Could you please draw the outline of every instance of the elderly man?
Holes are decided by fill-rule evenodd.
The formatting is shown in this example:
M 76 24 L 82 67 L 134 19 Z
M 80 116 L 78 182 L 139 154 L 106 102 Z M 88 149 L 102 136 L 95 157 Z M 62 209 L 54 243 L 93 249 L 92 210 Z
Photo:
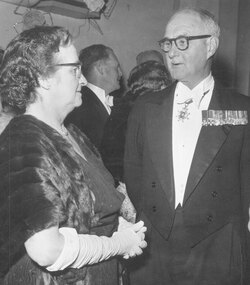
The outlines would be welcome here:
M 247 275 L 249 264 L 249 234 L 247 230 L 248 212 L 250 197 L 250 126 L 248 120 L 250 112 L 250 99 L 222 87 L 214 78 L 211 72 L 211 61 L 218 47 L 220 30 L 212 15 L 206 11 L 191 9 L 184 9 L 175 13 L 168 22 L 163 40 L 159 41 L 161 49 L 165 52 L 168 68 L 176 82 L 165 90 L 140 97 L 129 118 L 125 156 L 125 178 L 129 195 L 137 210 L 140 218 L 147 222 L 149 249 L 140 263 L 132 264 L 131 285 L 166 285 L 170 284 L 187 285 L 226 285 L 250 284 Z
M 120 88 L 120 81 L 122 74 L 119 62 L 112 49 L 103 45 L 99 44 L 89 46 L 81 50 L 80 53 L 79 58 L 82 64 L 81 70 L 83 75 L 88 80 L 87 86 L 82 87 L 82 100 L 83 102 L 81 106 L 73 110 L 67 118 L 66 120 L 66 124 L 72 123 L 79 127 L 88 137 L 97 148 L 100 148 L 104 132 L 104 128 L 111 111 L 111 107 L 113 104 L 113 97 L 108 95 L 112 92 Z

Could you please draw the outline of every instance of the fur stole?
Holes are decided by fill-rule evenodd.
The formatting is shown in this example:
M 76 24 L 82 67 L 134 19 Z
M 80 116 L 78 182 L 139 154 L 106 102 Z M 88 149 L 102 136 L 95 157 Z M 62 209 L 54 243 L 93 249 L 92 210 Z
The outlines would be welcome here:
M 54 225 L 65 225 L 76 228 L 79 233 L 89 233 L 89 230 L 93 213 L 93 201 L 90 189 L 85 182 L 84 175 L 81 165 L 81 159 L 73 150 L 67 142 L 56 131 L 40 121 L 31 116 L 24 115 L 14 118 L 4 130 L 0 137 L 0 223 L 1 227 L 0 236 L 0 267 L 3 275 L 7 272 L 10 266 L 24 254 L 24 249 L 23 245 L 24 241 L 36 232 Z M 81 134 L 74 134 L 78 136 Z

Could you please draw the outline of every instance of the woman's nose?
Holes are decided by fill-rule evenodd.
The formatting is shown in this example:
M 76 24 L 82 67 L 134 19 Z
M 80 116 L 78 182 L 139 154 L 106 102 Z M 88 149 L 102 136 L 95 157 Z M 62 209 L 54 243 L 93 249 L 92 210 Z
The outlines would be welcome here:
M 86 86 L 87 85 L 87 81 L 85 77 L 81 74 L 81 75 L 79 79 L 79 84 L 83 86 Z

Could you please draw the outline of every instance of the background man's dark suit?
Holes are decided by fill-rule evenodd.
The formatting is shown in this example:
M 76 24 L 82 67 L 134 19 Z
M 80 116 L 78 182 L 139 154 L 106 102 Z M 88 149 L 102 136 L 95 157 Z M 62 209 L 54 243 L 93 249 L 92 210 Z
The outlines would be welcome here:
M 247 230 L 248 212 L 250 197 L 250 124 L 246 125 L 230 125 L 202 127 L 195 151 L 186 187 L 183 205 L 184 242 L 191 246 L 191 250 L 186 267 L 187 276 L 182 280 L 180 275 L 180 284 L 204 285 L 221 284 L 238 285 L 237 279 L 243 272 L 249 250 L 246 246 L 246 235 L 249 240 L 249 234 Z M 172 112 L 175 84 L 156 94 L 142 96 L 133 109 L 129 119 L 125 156 L 125 177 L 128 193 L 138 212 L 140 219 L 144 220 L 148 228 L 147 237 L 149 243 L 148 252 L 132 265 L 131 284 L 161 285 L 173 284 L 168 270 L 175 271 L 173 258 L 171 247 L 167 241 L 171 240 L 173 222 L 175 213 L 174 206 L 174 199 L 175 195 L 172 156 Z M 249 115 L 250 99 L 221 88 L 216 82 L 209 109 L 222 110 L 247 110 Z M 138 272 L 136 267 L 141 267 Z M 240 284 L 250 284 L 246 282 Z
M 96 45 L 91 45 L 81 50 L 79 54 L 79 59 L 82 65 L 81 70 L 83 75 L 89 84 L 90 88 L 84 86 L 82 89 L 82 105 L 71 112 L 66 120 L 66 124 L 73 123 L 85 133 L 93 144 L 100 150 L 105 125 L 109 116 L 109 112 L 105 107 L 101 100 L 109 99 L 108 95 L 120 88 L 120 83 L 122 74 L 119 62 L 116 56 L 111 48 L 100 44 L 94 44 Z M 94 92 L 96 92 L 101 98 L 100 100 Z
M 98 98 L 93 91 L 86 86 L 82 87 L 82 105 L 74 109 L 69 115 L 66 119 L 66 124 L 72 123 L 76 125 L 79 129 L 83 131 L 94 145 L 99 149 L 102 139 L 105 125 L 109 116 L 107 111 L 102 103 Z

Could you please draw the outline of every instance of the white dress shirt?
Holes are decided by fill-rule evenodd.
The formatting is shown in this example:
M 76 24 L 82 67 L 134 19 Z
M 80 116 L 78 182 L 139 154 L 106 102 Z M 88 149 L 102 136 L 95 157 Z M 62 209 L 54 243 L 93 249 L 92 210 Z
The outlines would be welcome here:
M 173 106 L 173 117 L 172 124 L 173 134 L 172 138 L 173 154 L 173 165 L 175 189 L 175 209 L 179 204 L 182 205 L 184 197 L 186 185 L 194 153 L 200 132 L 202 125 L 202 110 L 207 110 L 212 96 L 214 85 L 214 80 L 211 74 L 201 82 L 194 88 L 191 90 L 181 82 L 178 82 L 175 90 Z M 185 104 L 182 103 L 191 98 L 192 103 L 188 104 L 186 113 L 187 117 L 183 120 L 179 118 L 180 113 L 183 109 Z
M 101 102 L 107 111 L 110 116 L 111 110 L 112 105 L 113 107 L 113 96 L 106 95 L 106 91 L 101 88 L 88 82 L 87 85 L 88 88 L 92 90 Z

